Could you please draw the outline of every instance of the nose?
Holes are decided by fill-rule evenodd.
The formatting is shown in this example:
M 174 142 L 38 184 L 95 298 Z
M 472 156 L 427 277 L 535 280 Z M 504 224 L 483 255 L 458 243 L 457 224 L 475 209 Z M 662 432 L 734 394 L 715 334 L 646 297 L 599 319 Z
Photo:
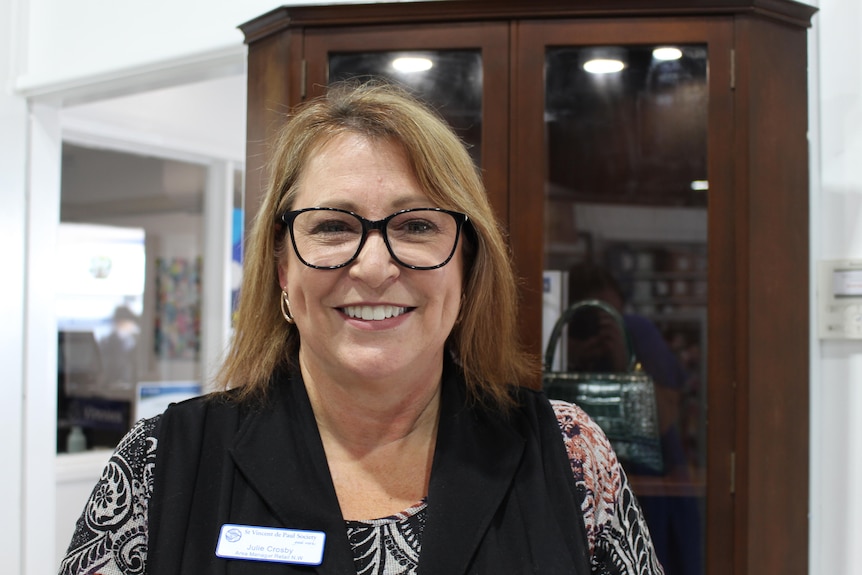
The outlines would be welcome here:
M 375 230 L 368 233 L 365 243 L 357 257 L 348 268 L 351 277 L 360 280 L 373 287 L 378 287 L 400 275 L 400 267 L 392 257 L 387 247 L 380 231 Z

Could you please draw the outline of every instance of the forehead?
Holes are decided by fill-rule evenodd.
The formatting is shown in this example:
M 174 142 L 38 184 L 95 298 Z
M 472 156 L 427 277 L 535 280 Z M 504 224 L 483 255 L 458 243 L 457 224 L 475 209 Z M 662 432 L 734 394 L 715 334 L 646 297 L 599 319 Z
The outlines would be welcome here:
M 293 202 L 293 209 L 316 206 L 340 207 L 353 210 L 398 207 L 417 202 L 427 203 L 428 197 L 419 184 L 402 146 L 392 140 L 372 138 L 353 133 L 344 133 L 336 136 L 320 145 L 311 152 L 297 184 L 297 192 Z

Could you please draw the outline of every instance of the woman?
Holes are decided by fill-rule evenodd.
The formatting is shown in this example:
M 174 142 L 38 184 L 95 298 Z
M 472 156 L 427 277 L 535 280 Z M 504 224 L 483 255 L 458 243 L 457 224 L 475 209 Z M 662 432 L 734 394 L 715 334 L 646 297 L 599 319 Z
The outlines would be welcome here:
M 272 158 L 269 189 L 250 235 L 235 336 L 218 380 L 224 391 L 171 407 L 160 417 L 138 423 L 118 448 L 80 519 L 61 573 L 372 573 L 376 574 L 539 573 L 661 573 L 639 508 L 605 437 L 578 407 L 548 400 L 515 384 L 534 376 L 532 362 L 517 348 L 516 289 L 507 249 L 474 166 L 460 141 L 436 115 L 394 87 L 367 84 L 336 89 L 299 109 L 283 129 Z

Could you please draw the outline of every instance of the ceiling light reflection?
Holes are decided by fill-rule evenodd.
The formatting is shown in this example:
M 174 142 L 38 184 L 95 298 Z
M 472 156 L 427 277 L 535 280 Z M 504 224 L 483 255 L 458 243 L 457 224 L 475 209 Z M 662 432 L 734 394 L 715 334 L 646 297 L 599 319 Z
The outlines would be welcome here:
M 682 52 L 679 48 L 667 46 L 658 47 L 653 50 L 652 55 L 654 59 L 664 61 L 677 60 L 682 57 Z
M 411 73 L 429 70 L 433 65 L 432 61 L 428 58 L 420 57 L 400 57 L 393 60 L 391 65 L 396 70 L 403 73 Z
M 607 74 L 619 72 L 625 68 L 625 64 L 621 60 L 615 59 L 606 59 L 596 58 L 588 61 L 583 64 L 584 70 L 592 74 Z

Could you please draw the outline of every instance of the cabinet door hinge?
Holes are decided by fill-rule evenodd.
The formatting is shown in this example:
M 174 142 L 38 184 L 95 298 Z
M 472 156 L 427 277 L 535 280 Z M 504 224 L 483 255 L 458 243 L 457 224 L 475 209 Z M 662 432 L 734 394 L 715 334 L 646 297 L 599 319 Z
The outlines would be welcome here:
M 735 74 L 736 70 L 735 61 L 735 50 L 731 48 L 730 53 L 730 89 L 735 91 Z
M 305 100 L 307 93 L 306 87 L 307 79 L 307 62 L 304 58 L 301 62 L 301 66 L 300 89 L 300 96 L 302 100 Z
M 735 477 L 736 473 L 735 466 L 735 452 L 731 452 L 730 457 L 730 493 L 731 495 L 735 494 Z

